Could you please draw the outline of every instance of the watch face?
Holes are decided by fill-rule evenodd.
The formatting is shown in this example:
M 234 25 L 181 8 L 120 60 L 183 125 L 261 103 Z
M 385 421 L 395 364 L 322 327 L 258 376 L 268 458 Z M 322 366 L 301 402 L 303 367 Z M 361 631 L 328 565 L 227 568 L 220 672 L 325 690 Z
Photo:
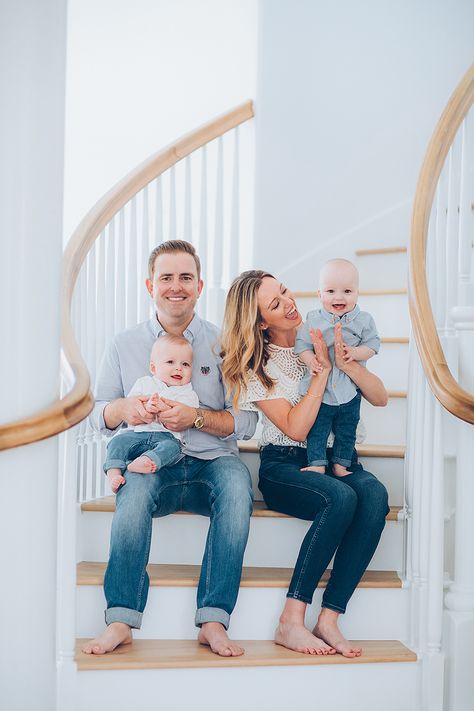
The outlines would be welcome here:
M 204 420 L 203 416 L 198 416 L 194 422 L 194 426 L 196 429 L 200 429 L 202 428 L 204 424 Z

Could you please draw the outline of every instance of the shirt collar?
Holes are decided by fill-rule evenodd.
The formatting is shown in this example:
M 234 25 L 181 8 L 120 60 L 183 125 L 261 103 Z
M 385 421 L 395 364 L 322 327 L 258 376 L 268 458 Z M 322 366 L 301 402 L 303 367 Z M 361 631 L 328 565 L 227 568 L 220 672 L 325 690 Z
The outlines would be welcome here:
M 340 322 L 344 324 L 349 323 L 356 318 L 356 316 L 360 313 L 360 309 L 357 303 L 353 309 L 342 316 L 339 316 L 328 311 L 321 307 L 321 314 L 323 318 L 331 323 L 335 323 Z
M 196 314 L 194 314 L 193 318 L 183 333 L 183 335 L 192 345 L 200 330 L 202 325 L 201 318 Z M 156 312 L 150 320 L 150 324 L 152 332 L 156 339 L 167 333 L 159 321 Z

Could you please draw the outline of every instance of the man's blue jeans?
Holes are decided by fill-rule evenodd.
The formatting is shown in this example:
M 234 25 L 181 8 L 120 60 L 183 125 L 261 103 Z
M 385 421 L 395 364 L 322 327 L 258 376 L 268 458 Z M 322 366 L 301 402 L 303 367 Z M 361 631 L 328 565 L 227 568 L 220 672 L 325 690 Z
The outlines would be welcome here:
M 103 466 L 105 472 L 112 468 L 117 468 L 124 472 L 131 461 L 142 455 L 148 456 L 156 465 L 157 469 L 175 464 L 182 457 L 180 440 L 169 432 L 154 431 L 144 432 L 136 432 L 132 429 L 127 429 L 114 437 L 108 442 L 106 460 Z
M 223 456 L 209 461 L 186 455 L 174 466 L 161 469 L 156 474 L 139 474 L 125 471 L 126 484 L 118 490 L 111 534 L 110 554 L 104 582 L 104 589 L 107 602 L 106 623 L 122 622 L 139 629 L 147 599 L 149 582 L 146 566 L 148 562 L 152 530 L 152 519 L 182 510 L 210 517 L 210 525 L 203 558 L 197 596 L 196 626 L 212 621 L 219 622 L 227 629 L 238 594 L 244 552 L 247 541 L 253 502 L 249 471 L 236 456 Z
M 325 473 L 300 470 L 307 465 L 307 450 L 302 447 L 268 445 L 262 448 L 259 487 L 269 508 L 312 522 L 310 527 L 302 542 L 287 596 L 311 604 L 313 593 L 335 552 L 333 568 L 323 596 L 322 606 L 340 613 L 345 613 L 347 603 L 359 582 L 375 551 L 385 524 L 385 518 L 389 510 L 387 490 L 371 473 L 365 471 L 359 463 L 355 451 L 351 465 L 352 473 L 342 477 L 336 477 L 328 467 Z M 332 454 L 328 449 L 329 460 Z

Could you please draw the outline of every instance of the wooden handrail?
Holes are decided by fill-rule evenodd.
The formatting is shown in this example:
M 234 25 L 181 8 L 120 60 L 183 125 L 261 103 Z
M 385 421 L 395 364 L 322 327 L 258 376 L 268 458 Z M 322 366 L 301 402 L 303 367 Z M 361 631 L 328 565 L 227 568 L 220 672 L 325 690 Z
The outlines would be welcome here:
M 169 168 L 194 151 L 255 116 L 252 101 L 247 101 L 186 135 L 147 159 L 120 181 L 98 201 L 81 222 L 73 234 L 65 250 L 63 263 L 62 312 L 62 344 L 64 353 L 74 375 L 75 383 L 72 389 L 66 396 L 31 416 L 0 426 L 0 451 L 41 440 L 66 430 L 83 420 L 93 408 L 94 399 L 90 389 L 90 377 L 73 332 L 70 315 L 73 292 L 81 267 L 96 239 L 114 216 L 128 201 L 149 183 Z
M 431 209 L 438 181 L 446 158 L 459 128 L 474 101 L 474 63 L 467 72 L 453 93 L 437 125 L 430 142 L 420 173 L 413 207 L 409 265 L 409 307 L 417 347 L 425 374 L 433 394 L 448 411 L 457 417 L 474 425 L 474 395 L 462 389 L 453 376 L 447 364 L 437 331 L 430 302 L 426 273 L 426 246 Z

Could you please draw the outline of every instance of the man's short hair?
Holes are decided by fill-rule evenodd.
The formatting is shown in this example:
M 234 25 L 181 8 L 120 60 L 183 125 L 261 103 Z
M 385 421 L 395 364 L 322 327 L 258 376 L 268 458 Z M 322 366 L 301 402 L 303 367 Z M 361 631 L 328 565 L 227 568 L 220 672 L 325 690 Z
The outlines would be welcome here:
M 201 265 L 200 260 L 192 244 L 183 240 L 170 240 L 162 243 L 153 249 L 149 257 L 148 266 L 148 270 L 149 280 L 153 279 L 154 270 L 156 258 L 162 254 L 185 253 L 191 255 L 195 261 L 198 279 L 199 281 L 201 277 Z

